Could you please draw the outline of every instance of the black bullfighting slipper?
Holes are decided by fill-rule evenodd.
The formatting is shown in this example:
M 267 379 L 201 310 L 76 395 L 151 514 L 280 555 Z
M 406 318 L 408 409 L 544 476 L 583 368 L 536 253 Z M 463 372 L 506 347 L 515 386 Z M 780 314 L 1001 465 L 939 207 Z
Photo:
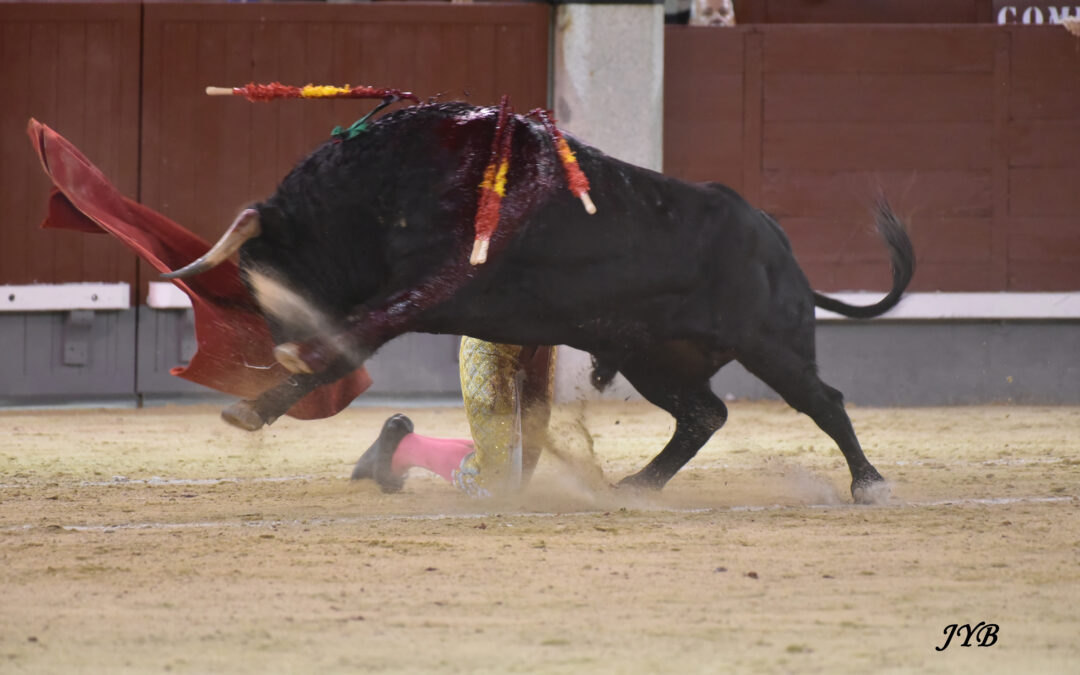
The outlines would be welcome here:
M 395 414 L 386 420 L 377 439 L 357 461 L 351 476 L 351 480 L 374 479 L 384 493 L 397 493 L 404 487 L 405 477 L 395 475 L 392 470 L 392 457 L 403 437 L 414 431 L 414 425 L 408 417 L 402 414 Z

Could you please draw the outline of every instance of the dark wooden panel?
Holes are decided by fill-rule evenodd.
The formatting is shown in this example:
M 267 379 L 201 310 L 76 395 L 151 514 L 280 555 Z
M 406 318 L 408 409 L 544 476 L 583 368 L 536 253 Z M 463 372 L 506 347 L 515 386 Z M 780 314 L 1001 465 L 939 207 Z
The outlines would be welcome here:
M 145 5 L 143 202 L 208 238 L 216 238 L 242 205 L 266 197 L 294 163 L 327 139 L 335 125 L 347 126 L 374 107 L 374 101 L 284 101 L 254 105 L 241 99 L 208 97 L 202 93 L 206 85 L 233 86 L 253 81 L 293 84 L 375 85 L 411 90 L 424 98 L 437 95 L 484 104 L 496 104 L 503 93 L 510 94 L 517 111 L 546 106 L 550 7 L 539 4 L 473 5 L 425 5 L 422 12 L 416 7 L 393 3 L 366 4 L 194 5 L 169 3 Z
M 993 110 L 993 156 L 991 174 L 993 195 L 992 227 L 989 238 L 992 255 L 993 281 L 992 289 L 1001 290 L 1007 286 L 1008 259 L 1007 240 L 1009 188 L 1008 145 L 1008 127 L 1009 121 L 1008 98 L 1008 84 L 1011 78 L 1011 34 L 1007 31 L 998 31 L 995 35 Z
M 664 173 L 693 182 L 719 181 L 739 191 L 743 180 L 741 123 L 734 123 L 727 127 L 718 129 L 702 128 L 698 134 L 688 125 L 677 133 L 672 132 L 672 137 L 664 142 L 665 157 Z
M 1063 27 L 1055 25 L 1043 26 L 1011 26 L 1006 29 L 1011 37 L 1012 46 L 1011 65 L 1013 76 L 1017 81 L 1044 74 L 1053 74 L 1059 76 L 1080 76 L 1080 49 L 1077 49 L 1078 38 L 1067 32 Z
M 876 195 L 882 190 L 899 212 L 916 214 L 925 217 L 990 217 L 992 210 L 991 176 L 989 171 L 856 171 L 852 172 L 773 170 L 763 172 L 763 190 L 762 207 L 777 216 L 822 216 L 853 215 L 864 219 L 870 213 Z
M 827 218 L 790 217 L 782 220 L 782 225 L 789 234 L 801 258 L 805 256 L 808 261 L 832 263 L 879 261 L 887 262 L 888 254 L 874 230 L 871 213 L 861 218 L 850 216 Z M 991 224 L 988 218 L 936 218 L 909 216 L 903 218 L 911 231 L 912 237 L 920 252 L 919 262 L 962 262 L 969 263 L 988 262 L 991 255 L 988 236 Z
M 811 73 L 896 73 L 993 72 L 994 27 L 960 26 L 862 26 L 851 29 L 833 26 L 765 26 L 760 28 L 765 37 L 764 72 Z
M 925 290 L 1057 290 L 1080 287 L 1074 242 L 1080 241 L 1080 152 L 1080 87 L 1080 42 L 1058 27 L 934 26 L 740 26 L 744 36 L 743 192 L 755 202 L 802 230 L 792 238 L 815 284 L 827 288 L 879 287 L 880 250 L 871 236 L 853 249 L 847 238 L 853 230 L 828 224 L 831 218 L 860 228 L 879 189 L 913 226 L 921 263 L 913 288 Z M 697 176 L 710 176 L 710 161 L 682 138 L 666 147 L 668 163 L 692 167 Z M 668 128 L 679 128 L 687 101 L 668 101 Z M 702 58 L 685 44 L 675 58 Z
M 1080 266 L 1080 262 L 1075 261 L 1061 262 L 1038 260 L 1037 261 L 1010 262 L 1008 290 L 1018 292 L 1035 292 L 1074 291 L 1080 288 L 1080 281 L 1077 271 Z
M 694 81 L 699 83 L 703 80 L 687 78 L 677 81 L 665 83 L 665 114 L 665 120 L 670 119 L 673 123 L 664 129 L 678 135 L 688 126 L 695 129 L 700 129 L 728 127 L 733 124 L 738 125 L 740 132 L 743 121 L 743 107 L 744 81 L 741 73 L 736 75 L 714 74 L 704 80 L 708 86 L 708 94 L 688 91 L 687 84 Z
M 742 73 L 744 56 L 743 49 L 743 37 L 747 31 L 739 29 L 729 30 L 719 30 L 715 28 L 675 25 L 670 25 L 665 27 L 665 67 L 670 62 L 677 67 L 676 78 L 689 73 L 704 74 L 715 72 L 732 73 Z
M 1014 217 L 1041 216 L 1077 216 L 1080 212 L 1080 169 L 1028 168 L 1010 169 L 1010 215 Z
M 743 109 L 744 128 L 743 151 L 743 194 L 751 203 L 758 204 L 762 202 L 763 120 L 764 43 L 763 36 L 756 31 L 747 35 L 744 42 L 745 79 Z
M 991 20 L 991 4 L 989 0 L 874 0 L 754 0 L 735 3 L 736 18 L 741 23 L 969 23 Z
M 872 227 L 870 213 L 861 218 L 850 216 L 831 218 L 786 218 L 781 222 L 791 239 L 797 257 L 815 287 L 829 290 L 876 289 L 887 290 L 890 282 L 888 254 Z M 916 214 L 901 216 L 909 227 L 918 255 L 918 266 L 914 289 L 934 290 L 943 286 L 955 290 L 985 290 L 991 287 L 993 274 L 990 238 L 991 222 L 989 218 L 930 218 Z
M 1055 218 L 1019 219 L 1013 222 L 1010 233 L 1010 259 L 1014 261 L 1026 261 L 1033 262 L 1041 260 L 1060 262 L 1072 262 L 1076 264 L 1078 278 L 1080 282 L 1080 239 L 1077 235 L 1077 229 L 1080 224 L 1080 216 Z
M 664 172 L 690 181 L 720 181 L 738 190 L 742 189 L 743 99 L 743 59 L 742 32 L 725 30 L 719 37 L 711 28 L 669 27 L 665 42 L 665 63 L 675 64 L 673 68 L 665 73 L 664 148 Z
M 1017 121 L 1009 126 L 1010 167 L 1080 168 L 1080 119 L 1065 121 Z
M 1010 114 L 1013 119 L 1080 119 L 1080 89 L 1074 85 L 1080 78 L 1080 52 L 1078 39 L 1059 26 L 1016 26 L 1008 29 L 1012 41 L 1011 62 Z
M 766 124 L 764 130 L 763 168 L 771 169 L 859 170 L 864 169 L 888 170 L 899 169 L 988 169 L 992 159 L 992 122 L 920 124 L 892 122 L 783 122 Z
M 937 218 L 923 216 L 916 212 L 902 216 L 910 230 L 913 241 L 917 248 L 919 265 L 938 263 L 943 264 L 990 264 L 992 257 L 990 234 L 993 225 L 990 218 Z
M 5 91 L 5 102 L 0 108 L 0 253 L 0 283 L 59 283 L 80 281 L 135 282 L 135 259 L 107 237 L 89 237 L 77 233 L 37 230 L 43 218 L 50 186 L 24 132 L 29 118 L 35 117 L 72 141 L 102 169 L 125 195 L 137 197 L 139 6 L 130 4 L 62 4 L 0 4 L 0 90 Z
M 1063 120 L 1080 118 L 1080 90 L 1075 83 L 1080 80 L 1080 73 L 1069 75 L 1050 72 L 1033 74 L 1024 78 L 1014 76 L 1010 89 L 1010 114 L 1014 120 L 1037 119 L 1054 119 Z
M 1019 291 L 1068 291 L 1080 289 L 1080 218 L 1075 213 L 1067 216 L 1038 218 L 1016 218 L 1011 221 L 1008 235 L 1009 249 L 1009 289 Z
M 993 80 L 990 74 L 968 73 L 774 73 L 765 75 L 765 121 L 853 121 L 948 122 L 992 120 Z
M 920 264 L 908 290 L 914 292 L 928 292 L 946 289 L 952 292 L 967 292 L 1007 290 L 998 280 L 990 264 L 957 262 Z M 861 290 L 873 290 L 885 293 L 889 288 L 891 280 L 888 264 L 884 262 L 861 262 L 851 263 L 846 261 L 842 264 L 827 264 L 810 262 L 801 265 L 814 288 L 826 292 Z

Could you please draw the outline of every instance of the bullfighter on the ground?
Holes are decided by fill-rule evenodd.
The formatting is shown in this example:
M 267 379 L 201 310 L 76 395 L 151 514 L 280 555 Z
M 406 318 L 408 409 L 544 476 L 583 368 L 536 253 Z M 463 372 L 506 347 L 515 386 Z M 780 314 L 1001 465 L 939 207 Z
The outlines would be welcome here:
M 438 474 L 472 497 L 486 497 L 512 493 L 526 485 L 546 444 L 551 407 L 555 349 L 551 347 L 527 347 L 493 343 L 465 336 L 461 342 L 459 357 L 462 395 L 472 439 L 441 439 L 415 433 L 412 421 L 401 413 L 386 420 L 378 438 L 356 463 L 351 479 L 374 479 L 384 492 L 397 492 L 403 487 L 405 474 L 412 467 L 424 468 Z

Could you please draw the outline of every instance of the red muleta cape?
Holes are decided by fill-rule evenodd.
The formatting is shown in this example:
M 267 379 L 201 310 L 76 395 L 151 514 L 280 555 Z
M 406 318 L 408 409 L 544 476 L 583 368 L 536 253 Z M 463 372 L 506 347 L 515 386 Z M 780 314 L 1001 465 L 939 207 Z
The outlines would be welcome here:
M 45 171 L 55 185 L 49 199 L 48 214 L 41 227 L 111 234 L 161 273 L 177 269 L 206 253 L 210 246 L 201 238 L 153 210 L 123 196 L 79 150 L 49 127 L 31 119 L 27 130 Z M 228 260 L 207 273 L 191 278 L 172 282 L 190 297 L 194 310 L 197 351 L 187 366 L 175 366 L 170 373 L 201 385 L 244 398 L 254 398 L 290 375 L 274 360 L 272 338 L 254 300 L 241 281 L 236 263 Z M 334 383 L 320 387 L 294 405 L 287 414 L 300 419 L 315 419 L 335 415 L 371 385 L 371 378 L 363 367 Z

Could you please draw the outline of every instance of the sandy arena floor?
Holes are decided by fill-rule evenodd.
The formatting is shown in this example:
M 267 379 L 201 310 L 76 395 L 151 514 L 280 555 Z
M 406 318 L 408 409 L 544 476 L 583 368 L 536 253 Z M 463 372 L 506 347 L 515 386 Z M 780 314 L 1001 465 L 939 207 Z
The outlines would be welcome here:
M 511 504 L 470 501 L 435 477 L 414 470 L 403 494 L 383 495 L 371 484 L 348 481 L 351 465 L 392 410 L 360 407 L 319 423 L 286 419 L 255 435 L 228 428 L 208 406 L 88 411 L 0 412 L 0 672 L 5 673 L 752 673 L 1080 673 L 1080 408 L 1000 407 L 850 410 L 869 457 L 893 484 L 894 499 L 888 506 L 852 506 L 840 452 L 810 421 L 778 403 L 732 403 L 730 422 L 661 494 L 640 496 L 604 487 L 641 466 L 664 444 L 673 427 L 667 415 L 643 403 L 599 403 L 562 409 L 557 427 L 576 457 L 587 456 L 573 419 L 581 414 L 593 438 L 599 470 L 545 458 L 529 491 Z M 467 435 L 460 408 L 408 409 L 419 431 L 434 435 Z M 963 647 L 958 637 L 942 652 L 947 625 L 997 623 L 995 644 Z

